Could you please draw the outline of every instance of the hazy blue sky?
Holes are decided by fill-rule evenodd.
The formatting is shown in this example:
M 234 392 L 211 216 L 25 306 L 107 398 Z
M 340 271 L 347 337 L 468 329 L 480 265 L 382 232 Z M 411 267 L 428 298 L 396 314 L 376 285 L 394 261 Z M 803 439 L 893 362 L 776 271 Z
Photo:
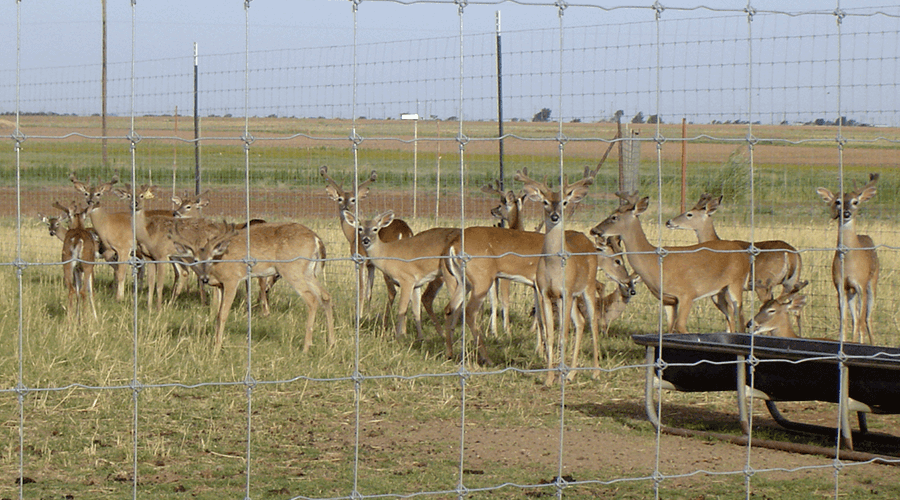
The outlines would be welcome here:
M 649 114 L 658 108 L 666 116 L 692 114 L 700 121 L 746 116 L 752 106 L 755 119 L 796 121 L 837 112 L 835 84 L 843 84 L 842 109 L 862 121 L 897 123 L 897 94 L 900 8 L 875 1 L 842 2 L 841 8 L 850 14 L 885 12 L 890 15 L 849 16 L 842 25 L 845 35 L 839 48 L 836 41 L 835 1 L 754 1 L 753 35 L 761 40 L 753 47 L 755 102 L 747 100 L 747 44 L 746 1 L 709 1 L 713 11 L 700 2 L 663 1 L 661 42 L 664 49 L 657 51 L 653 1 L 593 2 L 566 7 L 561 23 L 567 29 L 560 77 L 558 8 L 552 6 L 505 3 L 467 4 L 461 21 L 456 3 L 443 1 L 409 5 L 369 0 L 360 2 L 356 29 L 359 86 L 355 114 L 384 118 L 409 110 L 445 117 L 459 113 L 459 23 L 467 36 L 464 116 L 490 119 L 495 108 L 493 38 L 495 11 L 502 11 L 507 118 L 529 119 L 535 111 L 547 106 L 566 119 L 599 120 L 618 109 Z M 243 56 L 248 39 L 251 56 L 251 114 L 301 116 L 350 117 L 354 19 L 350 1 L 251 1 L 248 12 L 241 0 L 147 1 L 110 0 L 108 4 L 110 73 L 114 113 L 129 113 L 132 49 L 137 62 L 137 113 L 166 113 L 175 106 L 188 107 L 192 44 L 199 43 L 204 108 L 208 114 L 243 113 Z M 100 53 L 100 2 L 26 0 L 0 2 L 0 75 L 0 112 L 14 111 L 16 50 L 19 44 L 22 111 L 95 112 Z M 767 15 L 768 10 L 820 13 L 806 16 Z M 840 81 L 837 74 L 837 49 L 843 54 Z M 21 37 L 17 40 L 17 20 L 21 21 Z

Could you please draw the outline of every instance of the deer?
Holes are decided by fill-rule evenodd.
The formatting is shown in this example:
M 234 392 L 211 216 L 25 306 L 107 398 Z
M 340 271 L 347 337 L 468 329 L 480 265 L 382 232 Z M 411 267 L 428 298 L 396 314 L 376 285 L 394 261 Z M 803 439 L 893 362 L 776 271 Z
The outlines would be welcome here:
M 694 301 L 723 293 L 724 299 L 728 301 L 733 317 L 726 317 L 732 332 L 744 326 L 742 315 L 742 292 L 751 266 L 746 250 L 740 242 L 721 240 L 688 246 L 658 248 L 648 241 L 638 217 L 649 208 L 649 197 L 642 198 L 635 192 L 616 192 L 622 203 L 611 215 L 591 229 L 591 234 L 597 236 L 620 236 L 626 252 L 628 262 L 654 296 L 662 301 L 667 315 L 668 331 L 674 333 L 687 333 L 687 320 Z
M 172 201 L 175 205 L 172 215 L 176 218 L 185 219 L 202 217 L 202 212 L 211 202 L 209 195 L 211 191 L 207 190 L 200 194 L 193 195 L 187 192 L 180 196 L 172 196 Z M 270 315 L 270 308 L 268 298 L 268 293 L 277 281 L 278 275 L 258 278 L 259 290 L 258 302 L 263 316 Z M 265 223 L 264 219 L 254 219 L 241 223 L 236 223 L 236 229 L 243 229 L 247 224 L 251 225 Z M 199 288 L 201 304 L 206 304 L 206 296 L 205 289 L 202 284 Z M 180 285 L 173 294 L 177 296 L 181 290 Z M 167 228 L 159 228 L 163 231 L 167 231 Z
M 156 305 L 158 309 L 162 308 L 162 297 L 164 289 L 163 271 L 167 262 L 171 263 L 174 273 L 173 299 L 181 293 L 188 274 L 187 268 L 181 262 L 170 260 L 170 256 L 176 253 L 176 249 L 168 236 L 169 229 L 175 219 L 174 213 L 180 206 L 172 210 L 145 210 L 144 203 L 148 200 L 155 198 L 156 186 L 142 185 L 136 192 L 137 196 L 136 201 L 132 201 L 132 188 L 128 183 L 122 187 L 113 189 L 114 194 L 132 204 L 135 224 L 135 236 L 139 245 L 140 253 L 143 257 L 149 258 L 148 269 L 148 309 L 152 309 L 154 295 L 156 299 Z
M 488 365 L 493 364 L 486 351 L 478 318 L 482 303 L 498 279 L 516 282 L 534 288 L 538 263 L 541 257 L 545 237 L 543 233 L 523 231 L 496 227 L 469 227 L 450 241 L 445 251 L 446 259 L 441 260 L 441 269 L 444 282 L 454 286 L 447 286 L 451 291 L 451 299 L 446 311 L 445 328 L 445 339 L 448 345 L 452 345 L 452 337 L 465 303 L 466 325 L 473 333 L 478 351 L 480 363 Z M 599 267 L 613 280 L 627 280 L 629 276 L 621 260 L 598 254 Z M 566 231 L 567 244 L 581 253 L 591 253 L 596 251 L 595 246 L 579 231 Z M 466 263 L 464 272 L 459 262 L 464 252 Z M 595 355 L 595 367 L 599 367 L 599 357 Z M 470 291 L 470 299 L 466 302 L 466 291 Z
M 342 232 L 349 243 L 351 255 L 367 256 L 366 250 L 357 237 L 357 231 L 345 218 L 344 213 L 348 211 L 355 214 L 357 202 L 367 197 L 369 192 L 369 185 L 377 179 L 377 174 L 375 170 L 371 172 L 369 178 L 357 186 L 355 193 L 352 187 L 346 191 L 327 174 L 327 166 L 322 166 L 319 170 L 320 175 L 326 180 L 326 192 L 331 199 L 337 203 Z M 361 293 L 360 312 L 371 302 L 372 292 L 376 267 L 372 261 L 365 261 L 365 265 L 359 269 L 358 282 Z M 390 225 L 379 232 L 379 237 L 384 241 L 394 241 L 411 237 L 414 233 L 408 224 L 401 219 L 395 217 Z M 384 273 L 384 278 L 388 296 L 383 318 L 385 326 L 396 295 L 396 284 Z
M 832 279 L 837 292 L 841 338 L 843 342 L 845 337 L 844 324 L 848 307 L 851 315 L 851 338 L 861 343 L 865 334 L 870 344 L 873 342 L 871 321 L 875 304 L 880 265 L 873 240 L 870 236 L 857 234 L 855 226 L 856 216 L 862 204 L 875 196 L 879 174 L 870 174 L 868 183 L 859 189 L 838 196 L 822 186 L 815 190 L 830 209 L 832 219 L 838 221 L 837 249 L 832 262 Z
M 800 281 L 802 266 L 802 259 L 795 247 L 781 240 L 769 240 L 752 243 L 760 252 L 752 262 L 751 270 L 752 276 L 748 275 L 745 290 L 755 290 L 760 302 L 764 303 L 774 296 L 774 286 L 781 285 L 785 294 L 795 288 Z M 694 231 L 699 243 L 720 240 L 711 217 L 720 207 L 723 197 L 703 193 L 693 208 L 667 221 L 665 226 L 670 229 L 685 229 Z M 715 296 L 711 298 L 718 309 L 727 315 L 727 302 L 723 297 Z M 745 241 L 739 241 L 748 250 L 751 244 Z M 798 315 L 798 329 L 800 324 Z
M 64 280 L 68 290 L 68 302 L 67 315 L 70 321 L 74 318 L 80 318 L 82 306 L 87 300 L 90 304 L 94 319 L 98 318 L 93 296 L 93 269 L 98 246 L 92 235 L 84 226 L 84 213 L 88 210 L 88 206 L 75 203 L 65 206 L 56 201 L 53 206 L 65 212 L 70 220 L 70 227 L 63 236 L 62 259 Z
M 345 210 L 342 218 L 356 230 L 358 240 L 363 246 L 370 261 L 383 273 L 400 285 L 397 320 L 395 327 L 395 338 L 399 340 L 406 337 L 406 315 L 411 302 L 417 331 L 417 341 L 422 341 L 424 337 L 422 328 L 420 306 L 424 304 L 427 313 L 440 332 L 442 327 L 430 304 L 443 281 L 440 268 L 440 261 L 449 242 L 461 230 L 453 228 L 432 228 L 418 233 L 411 237 L 387 242 L 380 236 L 380 232 L 391 226 L 394 220 L 394 213 L 390 210 L 377 215 L 370 220 L 359 221 L 353 212 Z M 446 344 L 446 352 L 449 359 L 452 355 L 452 345 Z M 423 298 L 423 287 L 426 293 Z
M 494 227 L 504 227 L 515 230 L 524 231 L 524 225 L 521 215 L 525 194 L 517 195 L 512 189 L 505 192 L 500 188 L 500 181 L 496 179 L 493 183 L 482 186 L 481 191 L 486 194 L 497 197 L 499 204 L 490 210 L 491 216 L 499 220 Z M 490 324 L 490 331 L 492 335 L 497 335 L 497 306 L 498 302 L 502 311 L 504 331 L 509 335 L 510 331 L 509 315 L 510 293 L 510 280 L 498 279 L 489 296 L 491 305 Z
M 124 300 L 126 263 L 132 254 L 133 245 L 132 221 L 130 212 L 112 211 L 101 205 L 101 198 L 105 193 L 109 192 L 114 184 L 118 182 L 118 174 L 109 181 L 95 186 L 89 186 L 77 179 L 73 172 L 69 177 L 76 191 L 83 194 L 88 207 L 87 213 L 93 227 L 97 232 L 104 247 L 110 250 L 109 255 L 115 254 L 114 267 L 116 290 L 116 301 Z
M 68 209 L 66 209 L 66 215 L 59 217 L 52 217 L 41 214 L 37 214 L 40 222 L 48 226 L 48 231 L 50 236 L 58 238 L 60 241 L 65 242 L 65 230 L 62 225 L 62 221 L 68 219 Z
M 535 284 L 537 289 L 541 329 L 544 333 L 545 357 L 548 369 L 545 384 L 551 386 L 555 378 L 553 369 L 555 364 L 553 305 L 557 304 L 560 315 L 561 331 L 559 340 L 567 339 L 575 301 L 577 297 L 585 302 L 585 318 L 590 328 L 594 345 L 597 345 L 596 294 L 597 257 L 593 242 L 582 234 L 581 245 L 570 243 L 564 231 L 564 211 L 583 200 L 587 194 L 587 188 L 593 183 L 596 173 L 585 167 L 584 177 L 580 180 L 570 184 L 565 180 L 558 191 L 553 191 L 544 183 L 533 180 L 527 175 L 527 171 L 517 171 L 514 179 L 524 183 L 524 190 L 529 200 L 541 203 L 544 209 L 544 240 L 535 273 Z M 571 367 L 578 367 L 578 358 L 581 347 L 582 328 L 576 328 Z M 577 372 L 571 370 L 566 376 L 572 380 Z M 595 359 L 599 356 L 595 350 Z
M 611 323 L 621 316 L 630 301 L 637 293 L 636 286 L 641 280 L 639 275 L 633 273 L 629 275 L 627 280 L 623 282 L 616 282 L 614 290 L 608 294 L 603 295 L 598 293 L 596 309 L 598 317 L 599 328 L 605 337 L 609 337 L 609 330 Z
M 203 193 L 195 196 L 186 193 L 181 196 L 173 196 L 172 201 L 175 205 L 173 212 L 173 217 L 184 218 L 198 217 L 202 216 L 202 211 L 209 205 L 210 201 L 208 196 L 209 192 L 208 190 Z
M 621 316 L 630 300 L 637 294 L 636 285 L 642 280 L 637 273 L 628 274 L 623 262 L 624 256 L 619 238 L 605 238 L 598 242 L 597 247 L 601 252 L 600 257 L 601 264 L 604 258 L 611 261 L 616 267 L 621 269 L 627 275 L 623 278 L 619 275 L 613 275 L 606 271 L 613 279 L 615 286 L 614 290 L 608 294 L 598 293 L 604 289 L 598 285 L 597 307 L 599 328 L 605 337 L 609 337 L 610 324 Z
M 318 309 L 323 308 L 326 316 L 327 342 L 330 347 L 335 344 L 333 311 L 331 296 L 319 280 L 327 257 L 324 243 L 316 233 L 300 223 L 266 223 L 250 225 L 238 230 L 234 224 L 223 223 L 217 231 L 185 231 L 185 221 L 177 220 L 170 235 L 179 251 L 179 256 L 192 259 L 202 282 L 215 287 L 213 306 L 216 311 L 216 323 L 214 339 L 214 352 L 218 353 L 223 346 L 225 326 L 240 283 L 248 278 L 278 275 L 291 286 L 306 303 L 308 311 L 303 351 L 307 353 L 313 342 L 313 331 Z
M 767 333 L 772 336 L 790 338 L 801 338 L 794 330 L 790 315 L 799 318 L 803 307 L 807 304 L 807 297 L 798 292 L 810 282 L 805 280 L 800 282 L 792 289 L 779 296 L 771 298 L 764 302 L 757 313 L 747 324 L 747 331 L 752 334 L 758 334 Z M 820 341 L 829 339 L 816 339 Z
M 752 243 L 760 251 L 753 264 L 753 277 L 749 279 L 745 290 L 755 289 L 760 302 L 765 302 L 774 296 L 773 288 L 778 285 L 782 285 L 784 293 L 790 291 L 799 283 L 802 266 L 802 259 L 795 247 L 781 240 L 770 240 Z M 723 196 L 715 197 L 705 192 L 693 208 L 667 221 L 665 226 L 670 229 L 685 229 L 694 231 L 699 243 L 720 240 L 711 217 L 721 205 Z M 749 242 L 740 241 L 747 248 L 751 247 Z

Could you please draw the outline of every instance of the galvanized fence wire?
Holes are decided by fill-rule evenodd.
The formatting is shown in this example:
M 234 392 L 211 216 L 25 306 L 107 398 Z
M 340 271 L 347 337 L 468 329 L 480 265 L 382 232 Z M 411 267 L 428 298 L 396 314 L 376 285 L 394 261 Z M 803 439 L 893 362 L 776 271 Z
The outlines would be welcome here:
M 141 391 L 150 388 L 244 387 L 246 396 L 245 479 L 245 497 L 250 498 L 255 478 L 264 473 L 253 468 L 253 392 L 260 385 L 275 385 L 299 381 L 326 383 L 352 381 L 354 394 L 354 455 L 352 491 L 340 498 L 374 498 L 359 490 L 361 431 L 361 399 L 367 383 L 386 379 L 403 380 L 438 377 L 457 379 L 460 391 L 459 418 L 460 425 L 458 469 L 459 481 L 454 490 L 402 492 L 382 496 L 401 498 L 430 495 L 456 495 L 459 499 L 480 491 L 491 491 L 509 488 L 543 488 L 559 498 L 566 496 L 569 487 L 581 484 L 611 484 L 634 481 L 652 481 L 654 497 L 660 497 L 660 487 L 666 480 L 703 475 L 743 475 L 745 479 L 745 495 L 750 498 L 753 478 L 758 474 L 771 471 L 794 472 L 831 467 L 834 471 L 834 498 L 841 496 L 840 479 L 843 470 L 866 464 L 862 462 L 851 464 L 841 460 L 841 437 L 836 435 L 835 458 L 831 464 L 805 467 L 754 469 L 752 418 L 744 469 L 724 472 L 699 469 L 688 474 L 666 474 L 661 463 L 663 441 L 661 426 L 656 428 L 655 451 L 655 469 L 649 477 L 623 477 L 610 480 L 589 479 L 572 482 L 564 478 L 564 460 L 566 449 L 566 375 L 570 370 L 589 371 L 595 368 L 565 366 L 566 345 L 561 335 L 558 347 L 559 365 L 548 370 L 559 372 L 559 428 L 557 474 L 552 484 L 524 485 L 505 482 L 488 487 L 474 488 L 467 486 L 465 480 L 467 436 L 467 381 L 474 377 L 491 377 L 509 373 L 528 375 L 543 374 L 544 369 L 533 370 L 516 368 L 470 370 L 467 348 L 461 349 L 462 357 L 456 371 L 417 374 L 409 376 L 396 374 L 382 375 L 367 375 L 362 372 L 360 346 L 361 317 L 358 308 L 355 318 L 355 354 L 352 374 L 346 377 L 324 378 L 298 376 L 275 380 L 256 380 L 253 375 L 255 362 L 252 355 L 254 325 L 251 301 L 247 301 L 247 328 L 246 373 L 244 380 L 235 382 L 208 381 L 195 384 L 168 383 L 158 384 L 143 384 L 140 373 L 141 341 L 138 313 L 138 281 L 133 279 L 133 299 L 135 304 L 132 326 L 133 358 L 132 379 L 130 384 L 95 386 L 74 383 L 57 387 L 25 387 L 24 329 L 25 315 L 22 307 L 25 292 L 22 271 L 29 266 L 47 264 L 26 262 L 23 257 L 21 219 L 21 145 L 25 138 L 19 128 L 19 108 L 16 106 L 16 128 L 12 138 L 15 142 L 17 225 L 16 256 L 14 262 L 2 264 L 17 267 L 18 301 L 18 371 L 16 388 L 0 389 L 0 393 L 16 393 L 18 398 L 19 455 L 19 498 L 25 498 L 25 400 L 30 394 L 65 391 L 74 388 L 101 391 L 132 391 L 132 497 L 137 498 L 142 491 L 138 470 L 138 449 L 140 442 Z M 801 13 L 756 10 L 750 1 L 741 11 L 702 6 L 687 8 L 666 8 L 657 2 L 649 6 L 603 6 L 583 4 L 508 2 L 524 6 L 553 7 L 558 18 L 558 53 L 557 104 L 561 111 L 557 120 L 558 136 L 541 138 L 521 137 L 511 134 L 488 138 L 471 138 L 466 135 L 466 119 L 464 113 L 467 96 L 465 83 L 467 58 L 464 25 L 467 7 L 471 5 L 500 5 L 507 2 L 445 2 L 372 0 L 373 4 L 390 3 L 409 5 L 430 3 L 455 7 L 459 23 L 458 49 L 459 75 L 457 111 L 458 127 L 456 138 L 437 140 L 458 145 L 458 156 L 460 208 L 459 225 L 464 228 L 472 224 L 465 205 L 467 187 L 465 183 L 467 147 L 477 141 L 496 141 L 500 139 L 518 139 L 524 141 L 549 141 L 558 143 L 558 186 L 566 182 L 567 143 L 578 141 L 591 141 L 603 144 L 621 141 L 602 138 L 569 138 L 564 134 L 563 119 L 566 102 L 566 62 L 562 55 L 566 47 L 566 13 L 576 9 L 597 9 L 604 11 L 639 8 L 654 11 L 656 20 L 655 41 L 655 105 L 658 111 L 664 107 L 663 71 L 664 29 L 661 24 L 668 11 L 683 13 L 698 10 L 727 13 L 745 12 L 747 19 L 747 56 L 746 93 L 748 116 L 754 116 L 754 38 L 753 27 L 754 17 L 762 13 L 792 16 L 833 16 L 836 22 L 837 40 L 837 79 L 835 101 L 838 116 L 842 117 L 842 25 L 849 16 L 880 16 L 898 18 L 895 14 L 879 11 L 846 13 L 839 5 L 832 13 L 815 12 Z M 242 144 L 244 168 L 243 176 L 245 219 L 251 221 L 250 174 L 256 164 L 251 154 L 256 141 L 283 141 L 302 137 L 323 141 L 349 141 L 353 159 L 353 189 L 357 188 L 362 166 L 359 155 L 361 143 L 365 140 L 396 141 L 405 143 L 426 141 L 422 139 L 411 140 L 392 137 L 365 138 L 358 135 L 357 122 L 359 106 L 357 71 L 361 63 L 358 59 L 358 32 L 359 2 L 353 2 L 351 6 L 353 21 L 352 69 L 353 73 L 351 114 L 353 118 L 348 139 L 337 139 L 297 133 L 277 137 L 255 138 L 250 126 L 252 81 L 250 77 L 253 53 L 251 49 L 251 1 L 245 0 L 245 42 L 243 78 L 243 101 L 244 131 L 241 137 L 200 137 L 203 142 L 238 139 Z M 162 136 L 139 137 L 135 122 L 137 115 L 135 100 L 136 66 L 139 49 L 135 44 L 138 4 L 131 2 L 131 62 L 130 163 L 132 187 L 137 184 L 137 152 L 142 141 L 163 140 L 194 142 L 188 139 Z M 701 136 L 676 140 L 693 141 L 711 139 L 746 144 L 749 149 L 750 183 L 750 235 L 753 242 L 755 224 L 755 167 L 754 148 L 763 139 L 754 137 L 752 119 L 747 122 L 747 136 L 742 139 Z M 797 140 L 774 138 L 765 140 L 795 144 L 806 142 L 835 142 L 838 155 L 837 173 L 840 183 L 840 192 L 844 192 L 844 148 L 849 140 L 842 133 L 843 120 L 838 120 L 838 137 L 833 139 L 811 139 Z M 640 139 L 656 145 L 657 183 L 658 193 L 663 191 L 663 169 L 662 146 L 667 141 L 676 139 L 664 137 L 657 120 L 654 138 Z M 660 299 L 658 313 L 659 346 L 655 366 L 664 372 L 662 336 L 667 327 L 664 305 Z M 20 2 L 17 2 L 17 39 L 16 104 L 19 100 L 20 79 L 19 42 L 22 35 Z M 744 362 L 750 367 L 750 386 L 754 387 L 755 363 L 802 363 L 798 361 L 753 360 L 755 343 L 751 343 L 750 357 Z M 836 360 L 841 371 L 846 370 L 849 357 L 842 351 L 836 355 L 801 361 Z M 57 139 L 75 136 L 95 140 L 103 137 L 74 133 L 55 136 L 33 136 L 29 139 Z M 648 365 L 639 364 L 599 369 L 604 373 L 626 370 L 644 370 Z M 657 253 L 660 264 L 669 256 L 681 253 L 677 251 L 659 251 L 664 245 L 660 234 Z M 581 255 L 562 251 L 558 254 L 544 254 L 549 258 L 561 258 L 564 267 L 569 257 Z M 253 262 L 249 232 L 245 240 L 248 272 Z M 461 345 L 466 346 L 468 342 L 464 307 L 461 325 Z M 657 390 L 657 414 L 662 414 L 664 395 L 661 384 Z M 351 260 L 357 270 L 369 257 L 354 256 Z M 662 200 L 658 199 L 658 225 L 663 226 Z M 358 306 L 363 292 L 356 279 L 355 297 Z M 834 248 L 806 249 L 800 252 L 832 252 Z M 328 262 L 347 262 L 348 258 L 328 258 Z M 896 138 L 885 137 L 874 140 L 896 143 Z M 898 249 L 890 245 L 879 244 L 877 248 Z M 462 249 L 465 254 L 465 232 L 462 232 Z M 728 361 L 733 364 L 740 370 L 741 361 Z M 842 427 L 838 410 L 836 428 Z M 565 231 L 567 221 L 564 215 L 561 225 Z M 250 283 L 247 279 L 246 292 L 250 296 Z M 356 219 L 363 220 L 357 206 Z M 841 317 L 841 339 L 845 322 Z M 464 271 L 467 261 L 462 258 L 461 264 Z M 698 364 L 717 364 L 708 360 Z M 659 278 L 662 283 L 662 265 Z

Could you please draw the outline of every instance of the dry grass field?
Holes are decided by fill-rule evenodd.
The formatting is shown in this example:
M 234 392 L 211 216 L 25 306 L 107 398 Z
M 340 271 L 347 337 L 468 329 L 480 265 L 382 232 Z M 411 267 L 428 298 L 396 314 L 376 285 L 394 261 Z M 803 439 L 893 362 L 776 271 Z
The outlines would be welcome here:
M 275 285 L 271 316 L 264 317 L 242 291 L 229 319 L 223 352 L 215 357 L 210 349 L 213 322 L 193 283 L 187 294 L 158 311 L 146 309 L 146 291 L 129 283 L 126 301 L 114 301 L 109 266 L 99 266 L 97 282 L 98 319 L 67 324 L 58 239 L 49 237 L 35 216 L 52 211 L 51 202 L 73 196 L 68 172 L 103 180 L 117 168 L 124 179 L 131 176 L 131 159 L 125 139 L 110 140 L 111 166 L 104 169 L 99 162 L 98 117 L 22 117 L 21 191 L 16 193 L 16 156 L 8 152 L 0 156 L 0 171 L 5 179 L 0 200 L 0 332 L 0 417 L 6 444 L 0 451 L 0 497 L 61 498 L 148 496 L 162 498 L 242 496 L 248 484 L 252 498 L 326 498 L 371 495 L 457 498 L 461 482 L 470 498 L 554 497 L 557 475 L 566 479 L 565 498 L 648 498 L 657 486 L 663 498 L 886 497 L 900 495 L 898 468 L 732 444 L 712 439 L 657 435 L 643 411 L 643 351 L 630 340 L 630 334 L 657 332 L 660 321 L 658 304 L 644 287 L 601 342 L 603 370 L 595 380 L 586 372 L 563 387 L 545 387 L 530 322 L 531 297 L 523 287 L 513 288 L 512 330 L 486 339 L 496 367 L 443 359 L 443 341 L 427 321 L 425 340 L 395 339 L 375 315 L 356 316 L 352 260 L 317 168 L 324 164 L 347 185 L 353 163 L 347 139 L 351 123 L 322 120 L 250 119 L 254 140 L 244 156 L 242 118 L 204 119 L 204 185 L 214 194 L 208 217 L 242 220 L 246 216 L 305 223 L 322 237 L 329 251 L 324 280 L 336 305 L 337 344 L 328 349 L 323 321 L 317 322 L 313 350 L 301 353 L 305 310 L 299 297 L 282 284 Z M 838 188 L 836 127 L 754 127 L 754 194 L 731 195 L 716 217 L 723 238 L 785 239 L 801 251 L 810 300 L 803 317 L 804 335 L 836 338 L 838 310 L 829 271 L 837 233 L 814 187 Z M 357 124 L 362 141 L 360 176 L 377 167 L 380 177 L 360 209 L 368 216 L 391 207 L 418 231 L 436 225 L 489 224 L 492 201 L 478 189 L 496 175 L 496 141 L 489 141 L 495 123 L 466 123 L 465 166 L 460 173 L 456 123 L 419 123 L 419 191 L 412 190 L 410 125 L 400 121 L 364 121 Z M 861 210 L 859 228 L 878 242 L 882 271 L 875 321 L 877 345 L 898 346 L 896 309 L 900 256 L 895 246 L 897 130 L 847 127 L 842 132 L 850 141 L 842 154 L 847 186 L 864 182 L 869 171 L 881 172 L 878 196 Z M 659 225 L 679 212 L 680 125 L 662 125 L 658 164 L 654 126 L 642 124 L 641 190 L 653 198 L 643 221 L 650 241 L 689 244 L 695 236 Z M 135 155 L 136 183 L 153 182 L 169 190 L 176 157 L 176 192 L 193 189 L 193 146 L 183 117 L 176 142 L 174 117 L 138 117 L 135 122 L 141 136 Z M 670 426 L 740 436 L 733 393 L 665 394 L 662 419 Z M 747 136 L 747 126 L 688 125 L 689 205 Z M 557 124 L 509 123 L 507 178 L 520 167 L 550 178 L 559 170 Z M 564 124 L 566 173 L 577 177 L 585 164 L 595 165 L 614 133 L 614 124 Z M 615 209 L 615 148 L 592 190 L 569 222 L 585 232 Z M 757 400 L 754 406 L 754 438 L 835 448 L 835 438 L 782 431 Z M 834 404 L 804 402 L 781 405 L 788 418 L 834 427 L 838 415 Z M 709 300 L 698 301 L 688 326 L 695 332 L 721 332 L 725 322 Z M 899 455 L 898 440 L 857 439 L 858 451 Z M 870 415 L 874 436 L 898 435 L 899 416 Z M 109 134 L 125 138 L 128 121 L 117 117 Z M 528 229 L 538 224 L 540 207 L 527 204 Z M 384 285 L 377 283 L 374 310 L 384 306 Z M 0 135 L 12 133 L 6 116 Z M 251 188 L 244 192 L 245 163 Z M 747 293 L 748 310 L 759 306 Z

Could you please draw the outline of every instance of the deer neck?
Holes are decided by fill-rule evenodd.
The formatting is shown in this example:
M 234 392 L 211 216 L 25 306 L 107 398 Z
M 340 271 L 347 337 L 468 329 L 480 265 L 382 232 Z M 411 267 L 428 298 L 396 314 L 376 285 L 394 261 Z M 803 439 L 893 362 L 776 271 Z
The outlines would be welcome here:
M 650 243 L 643 230 L 639 219 L 635 216 L 627 224 L 626 230 L 618 232 L 625 248 L 628 261 L 634 271 L 640 275 L 644 282 L 653 293 L 657 294 L 660 288 L 659 284 L 660 266 L 659 259 L 656 253 L 658 248 Z
M 555 223 L 553 222 L 548 214 L 545 218 L 544 224 L 545 228 L 545 233 L 543 249 L 543 253 L 548 254 L 556 254 L 565 250 L 565 234 L 563 227 L 562 219 Z
M 699 243 L 704 243 L 712 241 L 716 241 L 721 240 L 717 233 L 711 220 L 708 221 L 695 229 L 695 233 L 697 237 Z
M 507 220 L 509 228 L 512 229 L 522 231 L 524 230 L 524 224 L 520 217 L 520 213 L 518 207 L 512 206 L 508 211 L 508 218 Z
M 839 220 L 838 245 L 842 244 L 849 248 L 860 248 L 864 246 L 861 242 L 855 228 L 855 218 L 851 218 L 845 222 Z

